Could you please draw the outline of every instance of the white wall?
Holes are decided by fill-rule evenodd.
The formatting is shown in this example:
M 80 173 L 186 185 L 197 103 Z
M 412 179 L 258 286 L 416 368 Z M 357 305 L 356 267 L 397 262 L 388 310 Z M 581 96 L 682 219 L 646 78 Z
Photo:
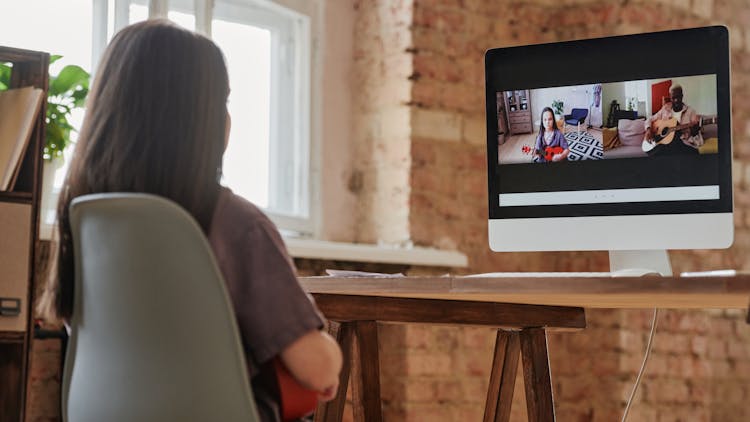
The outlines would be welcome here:
M 651 85 L 667 80 L 672 80 L 672 86 L 678 84 L 682 86 L 683 90 L 683 102 L 695 109 L 699 115 L 717 115 L 717 100 L 716 75 L 701 75 L 699 76 L 694 76 L 670 78 L 656 79 L 648 81 L 648 103 L 651 104 Z
M 594 85 L 583 85 L 579 86 L 558 87 L 550 88 L 534 89 L 530 92 L 532 116 L 534 122 L 540 119 L 541 113 L 544 108 L 552 106 L 552 101 L 557 100 L 563 101 L 563 114 L 569 114 L 573 108 L 589 108 Z M 589 120 L 590 116 L 586 119 Z
M 606 83 L 602 84 L 602 103 L 603 123 L 606 125 L 609 114 L 612 100 L 617 100 L 621 110 L 626 110 L 627 106 L 625 88 L 625 82 L 615 82 L 613 83 Z
M 320 188 L 321 208 L 320 235 L 322 239 L 336 241 L 354 241 L 355 235 L 354 210 L 356 206 L 356 198 L 347 187 L 352 168 L 351 148 L 352 116 L 352 75 L 355 10 L 351 0 L 325 0 L 323 56 L 322 97 L 322 137 L 320 145 Z

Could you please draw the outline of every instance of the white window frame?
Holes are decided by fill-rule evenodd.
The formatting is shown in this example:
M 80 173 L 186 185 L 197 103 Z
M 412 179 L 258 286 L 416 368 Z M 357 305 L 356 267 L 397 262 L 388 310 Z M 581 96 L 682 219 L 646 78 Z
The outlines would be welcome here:
M 272 54 L 281 56 L 272 56 L 270 147 L 269 206 L 264 210 L 280 229 L 305 237 L 319 237 L 321 215 L 320 192 L 320 160 L 321 114 L 322 58 L 319 51 L 324 1 L 320 0 L 93 0 L 94 11 L 92 62 L 96 66 L 112 34 L 129 23 L 129 8 L 131 4 L 145 5 L 158 14 L 171 10 L 194 14 L 196 18 L 196 30 L 210 36 L 212 19 L 216 18 L 236 23 L 256 26 L 272 31 Z M 290 115 L 290 109 L 296 123 L 292 125 L 283 124 L 282 117 Z M 279 40 L 278 29 L 285 29 L 287 34 L 294 34 L 289 39 Z M 285 70 L 293 83 L 282 83 L 282 75 Z M 280 66 L 288 69 L 278 69 L 279 57 L 282 61 Z M 293 211 L 289 213 L 280 212 L 284 209 Z M 289 142 L 279 142 L 283 138 Z

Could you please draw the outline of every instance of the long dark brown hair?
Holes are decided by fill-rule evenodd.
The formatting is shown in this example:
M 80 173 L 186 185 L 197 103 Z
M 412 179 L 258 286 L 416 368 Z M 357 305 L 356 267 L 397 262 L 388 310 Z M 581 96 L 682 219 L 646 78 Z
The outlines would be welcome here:
M 545 107 L 542 111 L 540 119 L 540 123 L 539 138 L 543 140 L 543 137 L 545 133 L 544 123 L 543 118 L 544 120 L 544 114 L 549 111 L 552 115 L 553 123 L 553 131 L 558 132 L 559 132 L 559 129 L 557 125 L 557 122 L 555 118 L 555 114 L 551 107 Z
M 87 112 L 58 203 L 57 216 L 58 243 L 52 247 L 57 259 L 48 276 L 47 285 L 39 303 L 39 311 L 48 320 L 69 320 L 73 307 L 74 266 L 72 241 L 68 216 L 68 207 L 73 199 L 84 194 L 110 192 L 141 192 L 159 195 L 175 201 L 189 212 L 207 233 L 218 196 L 227 118 L 226 102 L 229 90 L 226 66 L 220 49 L 206 37 L 181 28 L 165 20 L 150 20 L 126 27 L 115 36 L 104 53 L 87 104 Z

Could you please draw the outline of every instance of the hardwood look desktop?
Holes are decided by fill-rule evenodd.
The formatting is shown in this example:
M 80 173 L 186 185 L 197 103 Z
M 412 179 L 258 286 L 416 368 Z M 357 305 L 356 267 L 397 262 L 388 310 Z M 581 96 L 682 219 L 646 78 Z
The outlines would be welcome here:
M 451 276 L 439 277 L 300 277 L 304 289 L 313 295 L 320 310 L 332 321 L 331 331 L 340 343 L 346 362 L 342 371 L 339 393 L 334 401 L 319 405 L 315 421 L 341 421 L 348 379 L 352 378 L 353 408 L 356 421 L 381 421 L 377 323 L 420 323 L 488 326 L 498 328 L 484 417 L 484 421 L 508 421 L 519 353 L 523 359 L 527 409 L 530 421 L 553 421 L 555 417 L 546 336 L 547 330 L 579 330 L 586 327 L 584 308 L 661 308 L 666 309 L 747 308 L 750 301 L 750 273 L 719 273 L 712 275 L 704 274 L 667 277 L 540 277 L 500 276 L 472 277 Z M 359 349 L 355 355 L 352 345 L 355 340 Z

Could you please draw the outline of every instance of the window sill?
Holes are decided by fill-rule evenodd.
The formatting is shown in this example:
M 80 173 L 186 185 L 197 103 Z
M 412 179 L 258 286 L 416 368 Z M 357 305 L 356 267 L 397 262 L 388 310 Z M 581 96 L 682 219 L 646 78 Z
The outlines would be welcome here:
M 356 262 L 367 262 L 424 266 L 463 268 L 468 267 L 468 259 L 466 255 L 457 251 L 447 251 L 430 248 L 414 247 L 410 249 L 400 248 L 391 248 L 367 244 L 357 244 L 285 237 L 284 241 L 291 256 L 295 258 L 336 260 Z M 54 226 L 40 222 L 39 235 L 40 240 L 51 240 Z
M 368 244 L 357 244 L 285 237 L 284 241 L 291 256 L 296 258 L 336 260 L 358 262 L 368 262 L 440 267 L 457 267 L 464 268 L 468 266 L 468 259 L 466 255 L 457 251 L 447 251 L 430 248 L 414 247 L 409 249 L 403 248 L 391 248 Z

